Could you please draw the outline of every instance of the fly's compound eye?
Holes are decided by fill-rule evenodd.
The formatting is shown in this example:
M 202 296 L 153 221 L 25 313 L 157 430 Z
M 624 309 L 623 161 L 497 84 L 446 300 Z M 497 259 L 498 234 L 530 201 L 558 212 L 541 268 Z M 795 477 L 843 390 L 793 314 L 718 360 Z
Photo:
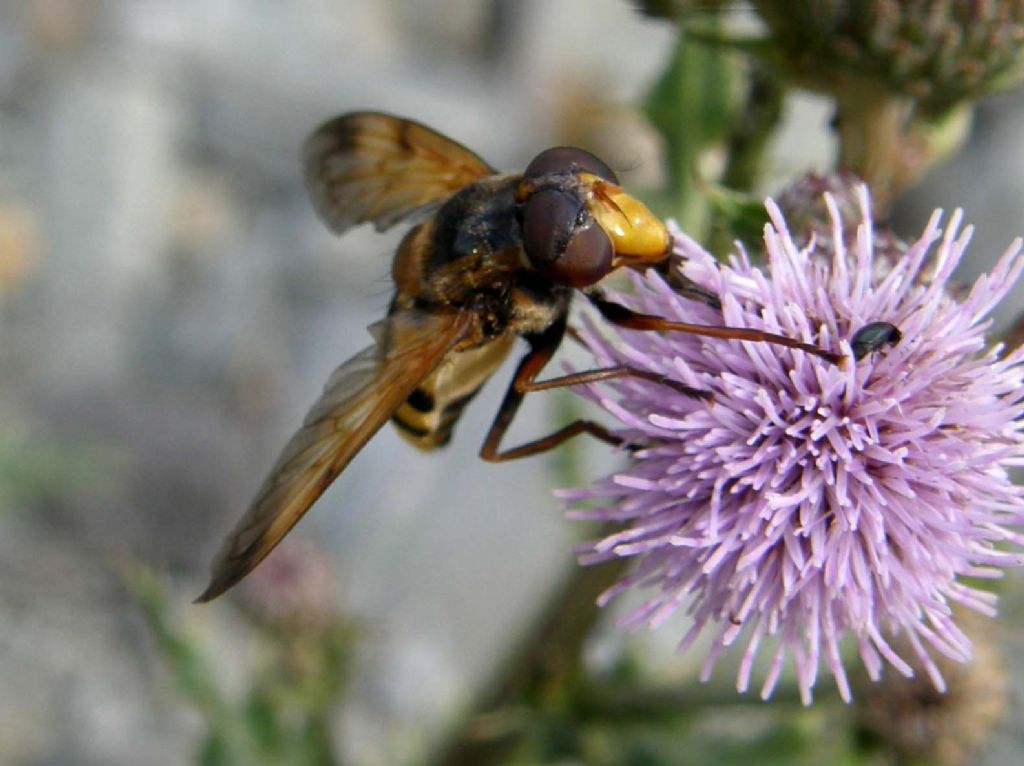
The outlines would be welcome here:
M 523 247 L 533 266 L 556 283 L 576 287 L 588 286 L 596 283 L 611 271 L 614 248 L 610 238 L 592 217 L 584 202 L 573 191 L 555 188 L 546 188 L 533 192 L 524 203 L 522 211 Z
M 517 197 L 523 236 L 523 246 L 533 266 L 556 283 L 576 287 L 582 287 L 595 284 L 611 271 L 615 248 L 609 236 L 594 218 L 586 203 L 586 191 L 579 174 L 589 174 L 617 184 L 618 180 L 615 174 L 605 163 L 589 152 L 573 147 L 554 147 L 541 152 L 526 167 Z
M 554 147 L 546 150 L 537 155 L 529 164 L 523 174 L 524 180 L 532 181 L 547 176 L 561 174 L 585 172 L 590 173 L 613 183 L 618 184 L 617 176 L 606 164 L 594 155 L 584 150 L 572 147 Z

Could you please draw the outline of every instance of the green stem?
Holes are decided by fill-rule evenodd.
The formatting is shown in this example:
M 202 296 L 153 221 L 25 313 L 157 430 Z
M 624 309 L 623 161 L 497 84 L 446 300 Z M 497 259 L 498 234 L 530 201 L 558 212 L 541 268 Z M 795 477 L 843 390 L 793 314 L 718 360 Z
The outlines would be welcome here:
M 743 117 L 736 122 L 728 143 L 728 158 L 721 182 L 729 189 L 748 192 L 753 191 L 762 177 L 766 153 L 770 139 L 782 117 L 785 89 L 778 77 L 765 65 L 755 60 L 751 62 L 745 103 L 741 110 Z
M 745 102 L 740 111 L 743 117 L 735 122 L 727 146 L 727 159 L 720 184 L 730 191 L 753 193 L 763 175 L 766 155 L 770 140 L 781 119 L 785 94 L 784 84 L 767 65 L 757 60 L 751 60 Z M 711 252 L 721 256 L 728 252 L 737 233 L 730 217 L 712 207 L 709 244 Z
M 698 176 L 702 157 L 709 147 L 717 146 L 729 136 L 736 118 L 737 93 L 741 72 L 739 58 L 730 50 L 705 43 L 697 38 L 694 31 L 697 25 L 690 25 L 681 30 L 677 46 L 664 71 L 652 88 L 645 105 L 646 115 L 664 138 L 668 180 L 666 192 L 669 199 L 668 213 L 675 217 L 683 229 L 694 233 L 703 231 L 707 223 L 707 207 L 700 193 Z M 720 20 L 712 15 L 701 18 L 700 27 L 713 32 L 720 27 Z

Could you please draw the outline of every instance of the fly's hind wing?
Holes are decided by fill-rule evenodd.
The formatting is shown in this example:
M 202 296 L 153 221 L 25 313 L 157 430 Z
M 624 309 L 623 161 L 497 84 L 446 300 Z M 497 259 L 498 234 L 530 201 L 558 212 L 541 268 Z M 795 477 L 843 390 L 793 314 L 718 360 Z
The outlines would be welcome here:
M 486 162 L 462 145 L 414 121 L 381 113 L 357 112 L 336 117 L 318 128 L 307 140 L 303 148 L 303 159 L 307 189 L 317 212 L 330 229 L 339 234 L 360 223 L 372 221 L 381 232 L 408 217 L 427 212 L 464 187 L 496 172 Z
M 377 342 L 341 365 L 329 379 L 319 400 L 314 404 L 297 433 L 287 443 L 244 516 L 226 538 L 212 564 L 210 584 L 196 602 L 210 601 L 241 580 L 274 549 L 349 462 L 425 378 L 435 369 L 444 356 L 472 333 L 474 317 L 471 313 L 432 314 L 411 309 L 396 312 L 371 329 Z

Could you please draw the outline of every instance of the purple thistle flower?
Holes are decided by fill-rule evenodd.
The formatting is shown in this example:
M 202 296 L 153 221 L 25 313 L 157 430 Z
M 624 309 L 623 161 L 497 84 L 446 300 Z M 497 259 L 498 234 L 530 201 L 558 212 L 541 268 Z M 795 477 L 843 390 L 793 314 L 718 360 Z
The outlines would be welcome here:
M 965 663 L 971 656 L 971 643 L 952 618 L 955 604 L 993 616 L 996 596 L 964 582 L 963 578 L 995 578 L 1024 559 L 1016 549 L 1024 538 L 1007 527 L 1024 523 L 1024 488 L 1012 484 L 1007 468 L 1024 464 L 1024 348 L 1002 356 L 1000 347 L 985 349 L 988 316 L 1024 270 L 1019 238 L 991 271 L 955 300 L 948 284 L 972 234 L 957 210 L 944 230 L 937 210 L 918 241 L 893 256 L 877 252 L 866 189 L 859 193 L 862 221 L 852 237 L 832 197 L 825 195 L 833 233 L 798 249 L 777 206 L 769 199 L 764 239 L 768 273 L 754 266 L 743 249 L 724 266 L 676 227 L 672 231 L 686 276 L 720 296 L 722 311 L 679 296 L 653 270 L 634 277 L 635 293 L 612 296 L 636 309 L 679 321 L 758 328 L 838 350 L 849 358 L 839 367 L 808 354 L 767 344 L 623 330 L 611 339 L 588 323 L 582 334 L 600 366 L 632 365 L 714 393 L 713 404 L 685 397 L 676 390 L 641 379 L 622 379 L 580 390 L 623 423 L 617 434 L 640 446 L 627 468 L 585 489 L 563 491 L 573 518 L 615 523 L 619 531 L 585 545 L 580 560 L 588 564 L 625 556 L 634 559 L 633 571 L 602 596 L 602 605 L 626 589 L 643 588 L 654 593 L 623 622 L 655 627 L 684 604 L 694 623 L 679 645 L 687 649 L 706 627 L 715 635 L 700 678 L 707 681 L 715 662 L 745 629 L 746 643 L 736 685 L 746 691 L 761 644 L 775 644 L 760 696 L 771 696 L 787 654 L 792 656 L 802 700 L 808 705 L 822 658 L 845 701 L 852 696 L 840 652 L 841 640 L 851 637 L 871 678 L 878 681 L 885 661 L 911 677 L 912 664 L 898 654 L 886 636 L 901 635 L 940 692 L 946 687 L 932 653 Z M 873 322 L 890 322 L 903 333 L 896 346 L 883 345 L 854 363 L 850 341 L 857 330 Z

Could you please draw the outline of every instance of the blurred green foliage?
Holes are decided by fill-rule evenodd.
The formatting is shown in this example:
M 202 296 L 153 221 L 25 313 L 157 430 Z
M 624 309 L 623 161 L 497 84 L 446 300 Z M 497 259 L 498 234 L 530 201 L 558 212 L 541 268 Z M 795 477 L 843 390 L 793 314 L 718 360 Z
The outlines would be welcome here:
M 45 504 L 74 497 L 80 493 L 102 488 L 114 467 L 114 455 L 108 450 L 96 445 L 66 444 L 47 439 L 31 437 L 14 429 L 0 430 L 0 510 L 23 504 Z
M 769 707 L 757 699 L 737 697 L 733 689 L 717 685 L 683 687 L 651 684 L 629 669 L 630 660 L 626 657 L 622 666 L 614 673 L 580 675 L 563 687 L 560 694 L 534 700 L 531 706 L 510 707 L 488 721 L 494 731 L 518 733 L 517 745 L 500 762 L 519 766 L 578 763 L 590 766 L 689 766 L 696 764 L 735 766 L 752 763 L 779 766 L 843 765 L 864 763 L 864 752 L 852 724 L 852 710 L 832 697 L 806 709 L 789 689 L 782 689 Z
M 653 200 L 657 212 L 674 217 L 685 230 L 700 231 L 705 226 L 708 212 L 699 190 L 702 159 L 709 148 L 724 144 L 734 123 L 741 100 L 740 60 L 736 55 L 693 39 L 690 34 L 681 31 L 672 59 L 652 88 L 644 106 L 645 114 L 664 139 L 668 182 L 662 199 Z M 710 14 L 702 23 L 709 30 L 717 29 L 719 21 Z
M 136 597 L 152 633 L 157 651 L 170 671 L 180 696 L 199 713 L 207 729 L 196 761 L 204 766 L 292 764 L 299 766 L 327 766 L 340 763 L 333 746 L 331 718 L 344 693 L 353 637 L 351 628 L 338 619 L 311 631 L 291 630 L 285 624 L 261 624 L 258 619 L 249 621 L 254 629 L 247 638 L 256 638 L 263 653 L 262 660 L 253 665 L 246 692 L 237 700 L 218 686 L 219 673 L 208 659 L 201 642 L 176 618 L 157 577 L 148 568 L 134 567 L 124 579 Z

